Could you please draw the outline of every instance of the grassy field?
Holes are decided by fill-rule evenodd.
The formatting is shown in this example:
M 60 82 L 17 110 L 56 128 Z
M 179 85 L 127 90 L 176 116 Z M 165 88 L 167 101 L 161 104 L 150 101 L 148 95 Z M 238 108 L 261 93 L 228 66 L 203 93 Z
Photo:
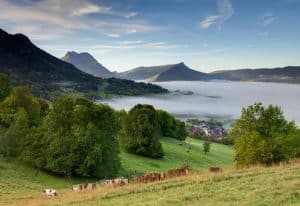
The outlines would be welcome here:
M 300 205 L 300 161 L 291 164 L 271 167 L 267 168 L 261 167 L 255 167 L 245 170 L 225 170 L 223 173 L 215 174 L 207 172 L 193 174 L 184 177 L 146 184 L 130 184 L 126 186 L 115 188 L 100 188 L 94 191 L 83 193 L 78 193 L 67 190 L 63 190 L 58 197 L 52 198 L 47 198 L 40 196 L 34 196 L 30 199 L 25 199 L 21 205 L 70 205 L 74 206 L 93 205 L 99 205 L 103 206 L 115 205 L 119 206 L 128 205 L 132 206 L 147 205 L 156 205 L 160 206 L 169 205 L 194 205 L 209 206 L 228 205 L 246 206 L 250 205 L 265 206 L 275 206 L 288 205 L 293 206 Z
M 179 145 L 177 140 L 169 138 L 163 138 L 162 142 L 165 154 L 164 158 L 157 160 L 121 152 L 122 168 L 119 175 L 130 177 L 153 171 L 166 171 L 172 168 L 177 168 L 181 166 L 186 162 L 196 170 L 205 171 L 211 166 L 219 166 L 225 168 L 229 168 L 233 167 L 233 152 L 231 148 L 227 146 L 213 143 L 211 146 L 211 150 L 206 156 L 202 150 L 202 141 L 200 140 L 189 139 L 181 145 Z M 92 182 L 96 180 L 92 179 L 67 179 L 51 176 L 42 172 L 37 173 L 37 170 L 28 166 L 20 161 L 14 159 L 6 160 L 0 158 L 0 201 L 1 205 L 14 205 L 25 200 L 30 200 L 33 196 L 40 195 L 42 189 L 49 188 L 54 188 L 59 190 L 69 190 L 72 185 L 79 183 Z M 186 151 L 190 148 L 190 152 Z
M 186 163 L 194 169 L 202 171 L 206 171 L 209 167 L 216 166 L 226 168 L 230 168 L 234 166 L 233 157 L 233 149 L 227 146 L 220 144 L 212 143 L 209 154 L 204 154 L 202 149 L 202 145 L 203 141 L 189 138 L 181 145 L 177 144 L 180 142 L 175 139 L 169 138 L 162 138 L 161 143 L 162 141 L 163 148 L 165 155 L 163 159 L 157 160 L 126 153 L 124 152 L 121 153 L 122 168 L 120 175 L 131 176 L 136 174 L 140 174 L 151 171 L 166 171 L 173 168 L 177 168 L 181 166 Z

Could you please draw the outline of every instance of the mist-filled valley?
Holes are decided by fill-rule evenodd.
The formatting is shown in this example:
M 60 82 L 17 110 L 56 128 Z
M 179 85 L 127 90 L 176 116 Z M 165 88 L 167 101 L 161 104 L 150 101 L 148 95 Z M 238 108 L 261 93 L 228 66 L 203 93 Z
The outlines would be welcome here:
M 170 112 L 180 119 L 197 118 L 201 119 L 214 118 L 224 121 L 227 120 L 231 120 L 239 117 L 242 107 L 250 105 L 256 102 L 261 102 L 266 105 L 271 104 L 277 105 L 282 108 L 287 119 L 296 121 L 299 126 L 300 122 L 300 92 L 300 85 L 292 84 L 266 83 L 218 81 L 205 82 L 199 81 L 179 81 L 175 82 L 163 82 L 155 83 L 171 91 L 169 94 L 128 97 L 121 97 L 104 100 L 104 102 L 117 109 L 123 109 L 127 110 L 138 104 L 150 104 L 157 108 L 163 109 Z

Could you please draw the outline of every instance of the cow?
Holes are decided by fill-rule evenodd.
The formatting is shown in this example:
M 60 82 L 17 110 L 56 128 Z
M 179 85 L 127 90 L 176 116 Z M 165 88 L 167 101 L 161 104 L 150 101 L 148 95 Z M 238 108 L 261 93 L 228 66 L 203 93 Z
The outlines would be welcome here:
M 73 185 L 72 190 L 76 192 L 84 191 L 88 190 L 92 190 L 96 189 L 99 185 L 99 183 L 86 183 L 88 184 L 83 184 Z
M 128 179 L 123 177 L 118 177 L 120 178 L 117 178 L 109 180 L 105 180 L 101 183 L 108 186 L 121 186 L 125 185 L 129 183 L 129 180 Z
M 78 192 L 78 191 L 82 191 L 83 187 L 83 185 L 81 184 L 77 184 L 79 185 L 74 185 L 72 186 L 72 190 Z
M 185 168 L 181 168 L 168 170 L 167 175 L 169 177 L 175 177 L 187 175 L 189 172 L 189 170 L 188 169 L 184 167 Z
M 45 196 L 57 196 L 58 194 L 56 190 L 54 189 L 45 189 L 42 191 Z
M 210 167 L 209 170 L 210 172 L 217 173 L 222 172 L 222 168 L 216 167 Z
M 153 172 L 155 173 L 147 173 L 144 175 L 137 178 L 137 181 L 141 183 L 146 183 L 151 182 L 164 180 L 166 176 L 164 173 L 157 173 Z

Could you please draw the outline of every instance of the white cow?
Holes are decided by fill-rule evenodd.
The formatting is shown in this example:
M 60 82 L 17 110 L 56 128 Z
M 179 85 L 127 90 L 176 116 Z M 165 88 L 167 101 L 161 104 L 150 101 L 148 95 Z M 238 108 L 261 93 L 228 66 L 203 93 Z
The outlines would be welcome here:
M 57 196 L 58 194 L 56 190 L 54 189 L 44 189 L 43 192 L 44 195 L 47 196 Z

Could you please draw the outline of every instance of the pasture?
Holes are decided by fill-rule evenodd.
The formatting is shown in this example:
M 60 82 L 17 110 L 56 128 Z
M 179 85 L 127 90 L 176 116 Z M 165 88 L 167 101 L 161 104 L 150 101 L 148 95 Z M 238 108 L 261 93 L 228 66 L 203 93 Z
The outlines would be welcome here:
M 194 169 L 201 171 L 206 171 L 210 167 L 218 166 L 224 168 L 230 168 L 234 167 L 234 163 L 233 158 L 234 152 L 232 148 L 228 146 L 220 144 L 214 143 L 211 144 L 210 152 L 208 154 L 204 154 L 202 147 L 203 141 L 195 139 L 189 138 L 184 142 L 180 145 L 178 140 L 170 138 L 164 137 L 161 141 L 165 155 L 162 159 L 154 159 L 131 154 L 121 152 L 121 157 L 122 169 L 119 175 L 132 176 L 139 175 L 148 172 L 153 172 L 158 171 L 162 172 L 171 169 L 180 167 L 186 163 Z
M 145 184 L 130 184 L 126 186 L 113 188 L 100 188 L 90 192 L 84 193 L 77 193 L 70 190 L 61 190 L 61 194 L 57 197 L 46 198 L 40 195 L 36 195 L 21 201 L 22 205 L 47 205 L 51 206 L 58 205 L 70 205 L 74 206 L 89 205 L 99 205 L 103 206 L 108 205 L 116 205 L 120 206 L 125 205 L 137 206 L 142 205 L 158 205 L 162 206 L 173 205 L 206 205 L 210 206 L 221 205 L 230 205 L 244 206 L 248 205 L 267 206 L 269 205 L 276 206 L 286 205 L 295 206 L 300 204 L 300 160 L 287 165 L 282 165 L 265 168 L 258 166 L 242 170 L 228 169 L 221 173 L 211 173 L 207 172 L 197 173 L 186 176 L 163 181 Z
M 202 150 L 202 140 L 188 139 L 181 146 L 177 140 L 169 138 L 164 138 L 160 141 L 162 142 L 165 154 L 164 158 L 158 160 L 126 153 L 122 151 L 120 155 L 122 164 L 122 168 L 119 175 L 129 177 L 140 175 L 147 172 L 164 171 L 182 166 L 186 162 L 194 169 L 202 171 L 207 171 L 209 167 L 218 166 L 225 168 L 230 168 L 234 166 L 233 159 L 233 150 L 227 146 L 213 143 L 211 146 L 211 150 L 206 156 Z M 96 180 L 92 179 L 82 178 L 66 178 L 54 177 L 43 172 L 39 172 L 35 169 L 28 166 L 20 161 L 13 159 L 0 159 L 0 202 L 5 205 L 15 205 L 20 202 L 33 198 L 33 196 L 40 196 L 42 190 L 46 188 L 55 188 L 59 192 L 70 189 L 75 184 L 92 182 Z

